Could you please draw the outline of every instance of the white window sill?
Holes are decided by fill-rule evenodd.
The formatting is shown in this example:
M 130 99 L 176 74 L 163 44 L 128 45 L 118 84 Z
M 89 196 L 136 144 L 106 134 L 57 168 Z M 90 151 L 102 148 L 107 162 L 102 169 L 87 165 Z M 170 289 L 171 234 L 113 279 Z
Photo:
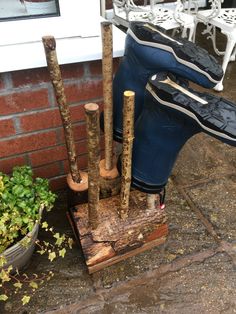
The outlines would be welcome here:
M 41 41 L 36 42 L 22 43 L 5 45 L 0 47 L 0 73 L 25 69 L 37 68 L 46 66 L 46 60 L 43 45 Z M 95 36 L 93 37 L 84 38 L 80 37 L 60 38 L 56 40 L 57 46 L 57 55 L 59 64 L 65 64 L 97 60 L 102 59 L 102 45 L 101 36 Z M 125 34 L 115 26 L 113 26 L 113 57 L 119 57 L 123 56 L 124 48 Z

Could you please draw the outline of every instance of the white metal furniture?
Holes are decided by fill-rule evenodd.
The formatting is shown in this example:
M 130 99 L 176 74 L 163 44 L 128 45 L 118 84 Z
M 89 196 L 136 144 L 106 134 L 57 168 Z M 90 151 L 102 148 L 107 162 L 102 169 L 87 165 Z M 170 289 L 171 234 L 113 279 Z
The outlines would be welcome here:
M 197 25 L 200 22 L 206 24 L 206 29 L 201 33 L 208 34 L 208 38 L 212 40 L 214 50 L 217 55 L 223 55 L 223 60 L 222 67 L 225 74 L 229 61 L 235 61 L 236 47 L 236 8 L 221 8 L 221 3 L 224 1 L 218 0 L 211 0 L 211 9 L 198 11 L 196 15 L 195 25 L 195 29 L 193 38 L 194 42 L 196 33 Z M 227 40 L 225 51 L 219 51 L 217 48 L 216 37 L 216 33 L 218 27 L 222 33 L 226 36 Z M 218 91 L 223 91 L 223 79 L 214 89 Z
M 150 0 L 150 4 L 147 4 L 148 0 L 144 0 L 144 4 L 141 6 L 136 5 L 133 0 L 113 0 L 113 8 L 114 14 L 113 21 L 118 24 L 123 26 L 128 27 L 131 21 L 146 21 L 152 23 L 161 27 L 167 30 L 175 30 L 179 28 L 182 30 L 182 37 L 187 37 L 187 32 L 189 32 L 188 39 L 191 40 L 193 36 L 194 28 L 194 17 L 190 14 L 184 13 L 184 6 L 181 0 L 177 0 L 176 2 L 172 3 L 172 8 L 166 4 L 161 4 L 154 0 Z

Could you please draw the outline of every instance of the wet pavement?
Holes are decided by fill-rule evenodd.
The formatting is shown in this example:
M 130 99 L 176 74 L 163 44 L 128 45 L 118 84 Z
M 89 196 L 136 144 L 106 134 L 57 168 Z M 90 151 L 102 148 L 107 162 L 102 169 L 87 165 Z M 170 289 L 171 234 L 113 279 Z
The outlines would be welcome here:
M 44 257 L 35 254 L 29 267 L 29 272 L 39 273 L 49 269 L 53 271 L 55 275 L 51 280 L 42 285 L 32 298 L 30 304 L 24 307 L 20 305 L 20 299 L 18 295 L 4 306 L 0 305 L 0 313 L 5 314 L 48 313 L 46 314 L 89 313 L 109 314 L 114 313 L 133 313 L 137 314 L 152 313 L 176 313 L 181 314 L 198 313 L 227 314 L 236 313 L 236 169 L 236 149 L 204 134 L 198 134 L 186 144 L 180 154 L 167 187 L 166 210 L 168 215 L 169 233 L 166 243 L 107 268 L 92 275 L 88 275 L 81 250 L 76 243 L 64 258 L 51 263 Z M 55 209 L 48 215 L 48 219 L 58 231 L 73 235 L 66 217 L 67 204 L 66 191 L 61 191 Z M 236 63 L 231 63 L 228 68 L 224 82 L 225 91 L 217 94 L 236 102 Z M 40 238 L 46 238 L 45 234 L 41 231 Z M 205 40 L 202 45 L 207 45 Z

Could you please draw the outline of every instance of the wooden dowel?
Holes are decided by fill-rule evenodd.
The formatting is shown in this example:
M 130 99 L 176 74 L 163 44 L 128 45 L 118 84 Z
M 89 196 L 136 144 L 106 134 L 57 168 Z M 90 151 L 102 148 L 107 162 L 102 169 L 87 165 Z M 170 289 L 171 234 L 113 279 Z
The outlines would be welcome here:
M 125 91 L 124 94 L 123 117 L 123 136 L 122 159 L 122 166 L 121 189 L 121 204 L 120 215 L 122 219 L 128 218 L 129 202 L 131 179 L 132 155 L 133 142 L 134 136 L 134 105 L 135 93 L 132 91 Z
M 113 167 L 113 100 L 112 93 L 113 71 L 113 49 L 112 26 L 112 22 L 101 22 L 102 44 L 103 49 L 102 60 L 103 86 L 104 110 L 104 123 L 105 145 L 105 169 L 110 171 Z
M 74 138 L 71 120 L 71 117 L 68 104 L 66 99 L 63 82 L 62 81 L 61 73 L 57 58 L 56 49 L 56 42 L 54 36 L 44 36 L 42 39 L 45 51 L 48 69 L 50 74 L 50 76 L 54 89 L 55 94 L 59 108 L 64 130 L 68 156 L 69 161 L 69 165 L 72 178 L 75 183 L 81 183 L 81 178 L 77 163 L 77 158 Z
M 146 194 L 146 206 L 147 206 L 146 210 L 151 211 L 155 211 L 157 215 L 158 214 L 161 216 L 159 217 L 164 217 L 165 213 L 164 209 L 165 207 L 165 205 L 163 204 L 161 204 L 161 199 L 159 198 L 163 197 L 163 194 Z M 164 189 L 163 192 L 161 193 L 164 193 Z
M 100 139 L 99 124 L 99 108 L 97 104 L 93 103 L 89 103 L 84 106 L 86 117 L 87 130 L 88 144 L 88 206 L 89 220 L 89 224 L 92 230 L 96 229 L 98 225 L 98 217 L 99 195 L 99 168 L 100 154 L 99 143 Z
M 159 200 L 159 195 L 155 194 L 147 194 L 147 209 L 150 210 L 155 210 L 157 207 L 157 203 Z

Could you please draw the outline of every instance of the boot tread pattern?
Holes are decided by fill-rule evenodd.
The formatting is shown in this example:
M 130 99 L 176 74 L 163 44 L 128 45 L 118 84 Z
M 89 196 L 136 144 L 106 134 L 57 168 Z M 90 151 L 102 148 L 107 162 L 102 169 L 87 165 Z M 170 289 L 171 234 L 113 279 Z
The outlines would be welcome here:
M 168 51 L 171 47 L 178 58 L 194 65 L 198 67 L 211 75 L 216 81 L 220 81 L 223 76 L 223 71 L 216 59 L 212 56 L 204 49 L 191 42 L 186 39 L 180 38 L 175 39 L 170 36 L 163 34 L 161 28 L 155 27 L 150 27 L 148 23 L 132 22 L 128 32 L 131 36 L 134 35 L 147 46 L 149 42 L 151 47 L 154 43 L 161 45 L 163 49 L 167 48 Z
M 160 104 L 169 106 L 191 117 L 201 125 L 206 132 L 224 141 L 224 138 L 234 141 L 234 143 L 228 143 L 236 146 L 236 108 L 235 104 L 223 98 L 208 94 L 195 91 L 191 89 L 188 89 L 191 93 L 201 98 L 207 102 L 207 104 L 203 104 L 183 93 L 172 86 L 164 83 L 160 80 L 157 79 L 154 81 L 150 79 L 149 83 Z

